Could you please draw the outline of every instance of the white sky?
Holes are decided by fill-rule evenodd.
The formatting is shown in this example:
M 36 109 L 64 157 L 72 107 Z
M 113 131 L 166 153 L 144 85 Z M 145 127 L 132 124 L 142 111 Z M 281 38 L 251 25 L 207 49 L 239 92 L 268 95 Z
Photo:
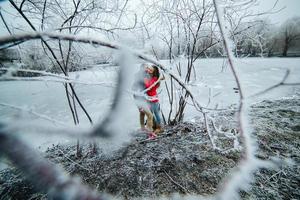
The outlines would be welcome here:
M 279 1 L 276 6 L 275 10 L 279 10 L 280 8 L 284 8 L 283 10 L 278 13 L 270 15 L 265 15 L 262 17 L 266 17 L 269 18 L 271 22 L 278 25 L 280 24 L 289 18 L 293 17 L 294 16 L 300 16 L 300 0 L 279 0 Z M 3 10 L 7 10 L 12 13 L 16 14 L 15 10 L 9 7 L 9 2 L 7 1 L 1 1 L 0 3 L 0 7 L 3 15 L 8 24 L 14 24 L 15 26 L 19 23 L 20 24 L 26 23 L 22 21 L 24 20 L 18 19 L 16 20 L 15 18 L 3 11 Z M 258 0 L 259 4 L 256 8 L 252 8 L 256 11 L 261 12 L 271 9 L 276 1 L 277 0 Z M 8 34 L 8 33 L 1 19 L 0 20 L 0 36 Z M 128 0 L 131 1 L 133 0 Z
M 276 6 L 277 9 L 274 10 L 280 10 L 278 9 L 285 8 L 278 13 L 270 15 L 265 16 L 268 17 L 272 23 L 279 24 L 294 16 L 300 16 L 300 0 L 279 0 Z M 265 11 L 272 8 L 276 0 L 259 0 L 259 4 L 260 4 L 257 9 L 259 11 Z

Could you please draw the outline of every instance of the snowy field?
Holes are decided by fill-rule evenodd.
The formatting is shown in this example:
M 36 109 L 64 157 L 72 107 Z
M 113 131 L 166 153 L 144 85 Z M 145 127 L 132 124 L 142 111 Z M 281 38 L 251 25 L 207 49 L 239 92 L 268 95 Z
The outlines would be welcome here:
M 71 142 L 77 141 L 72 137 L 66 136 L 61 132 L 52 133 L 51 128 L 67 128 L 74 127 L 73 120 L 68 105 L 63 84 L 49 81 L 0 81 L 0 88 L 1 93 L 0 100 L 0 120 L 19 130 L 23 127 L 18 133 L 34 147 L 43 150 L 53 144 Z M 236 85 L 229 67 L 223 59 L 202 59 L 196 62 L 197 79 L 191 82 L 190 86 L 197 99 L 203 106 L 225 108 L 234 104 L 238 103 L 239 96 L 234 89 Z M 300 58 L 248 58 L 238 60 L 236 64 L 246 96 L 252 95 L 280 82 L 283 78 L 288 68 L 291 72 L 286 82 L 300 82 Z M 95 123 L 99 123 L 108 111 L 112 102 L 117 69 L 116 67 L 102 67 L 96 66 L 88 71 L 73 72 L 70 76 L 78 81 L 85 82 L 105 82 L 105 85 L 87 85 L 75 84 L 75 88 L 79 97 Z M 133 101 L 131 94 L 126 93 L 126 103 L 122 115 L 126 120 L 126 126 L 129 131 L 138 129 L 138 111 Z M 250 102 L 275 99 L 289 98 L 300 94 L 300 86 L 289 87 L 280 87 L 254 99 Z M 164 85 L 160 90 L 161 107 L 166 112 L 168 109 L 168 99 Z M 80 128 L 86 129 L 91 126 L 78 105 L 77 109 L 80 117 Z M 185 120 L 191 120 L 196 116 L 201 115 L 191 106 L 187 106 Z M 35 112 L 45 117 L 42 118 L 37 116 L 29 112 Z M 166 61 L 161 61 L 171 68 L 173 66 Z M 102 143 L 104 146 L 108 143 Z

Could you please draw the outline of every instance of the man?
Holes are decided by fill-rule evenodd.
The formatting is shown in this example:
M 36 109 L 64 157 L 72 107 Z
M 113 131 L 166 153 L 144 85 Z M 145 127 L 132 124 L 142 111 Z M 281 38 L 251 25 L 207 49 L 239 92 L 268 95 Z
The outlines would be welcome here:
M 146 95 L 143 91 L 146 89 L 144 82 L 145 77 L 147 79 L 149 75 L 150 74 L 146 73 L 147 65 L 143 63 L 140 67 L 139 71 L 135 74 L 134 82 L 132 88 L 133 92 L 134 90 L 134 94 L 133 96 L 136 104 L 139 110 L 139 114 L 140 124 L 141 130 L 146 131 L 152 132 L 153 130 L 153 115 L 151 111 L 150 110 Z M 145 128 L 145 114 L 147 117 L 147 122 L 146 127 L 148 128 Z

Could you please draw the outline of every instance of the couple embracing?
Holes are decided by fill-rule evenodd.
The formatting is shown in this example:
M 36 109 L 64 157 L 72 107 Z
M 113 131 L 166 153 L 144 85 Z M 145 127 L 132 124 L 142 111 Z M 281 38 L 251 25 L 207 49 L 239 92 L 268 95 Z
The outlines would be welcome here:
M 160 85 L 160 81 L 164 79 L 164 76 L 160 74 L 158 67 L 154 65 L 146 64 L 141 64 L 139 71 L 135 76 L 134 84 L 132 88 L 134 91 L 134 98 L 137 106 L 139 110 L 139 114 L 140 122 L 141 129 L 148 132 L 151 139 L 155 138 L 157 134 L 163 132 L 161 115 L 160 114 L 160 106 L 157 91 Z M 146 128 L 145 126 L 145 115 L 147 118 Z

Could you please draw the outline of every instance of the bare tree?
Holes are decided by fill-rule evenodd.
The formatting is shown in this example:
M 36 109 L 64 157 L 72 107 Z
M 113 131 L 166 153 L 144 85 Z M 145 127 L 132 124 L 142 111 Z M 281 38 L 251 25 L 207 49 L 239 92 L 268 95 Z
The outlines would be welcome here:
M 297 40 L 300 40 L 300 19 L 299 17 L 295 17 L 288 20 L 282 25 L 280 29 L 282 30 L 281 35 L 280 33 L 283 43 L 282 56 L 286 57 L 289 49 L 294 45 Z
M 115 25 L 107 24 L 106 17 L 114 15 L 119 22 L 117 23 L 123 25 L 120 22 L 124 9 L 120 9 L 120 5 L 109 1 L 101 5 L 102 1 L 88 0 L 65 1 L 55 0 L 31 1 L 23 0 L 21 1 L 10 1 L 11 5 L 19 12 L 21 16 L 33 30 L 53 30 L 75 34 L 91 29 L 94 31 L 99 31 L 112 34 L 114 30 L 125 29 L 121 27 L 116 27 Z M 73 71 L 84 66 L 80 59 L 81 55 L 87 53 L 80 51 L 80 46 L 73 45 L 72 41 L 62 43 L 59 39 L 58 44 L 59 49 L 50 46 L 55 46 L 54 42 L 42 40 L 41 43 L 45 54 L 50 60 L 53 65 L 53 71 L 62 72 L 67 76 L 69 71 Z M 79 106 L 84 112 L 89 121 L 92 123 L 92 119 L 79 99 L 72 84 L 65 84 L 64 86 L 71 113 L 75 124 L 79 124 L 79 119 L 77 106 Z M 44 62 L 39 64 L 42 65 L 48 65 Z M 101 26 L 105 26 L 110 28 L 101 28 Z M 38 28 L 35 24 L 39 24 Z
M 185 84 L 192 84 L 196 79 L 196 67 L 195 63 L 197 59 L 211 55 L 215 55 L 224 56 L 224 52 L 220 45 L 223 40 L 217 28 L 217 22 L 214 8 L 212 1 L 206 0 L 196 1 L 192 0 L 178 1 L 172 1 L 164 0 L 159 4 L 152 2 L 144 5 L 147 11 L 143 18 L 143 26 L 146 31 L 149 38 L 157 37 L 156 44 L 160 43 L 164 45 L 167 50 L 166 54 L 173 69 L 185 82 Z M 236 2 L 238 1 L 227 2 L 224 14 L 227 28 L 230 30 L 231 38 L 237 43 L 236 55 L 241 51 L 246 51 L 247 47 L 254 55 L 263 55 L 266 51 L 267 38 L 265 29 L 267 29 L 264 21 L 252 20 L 255 14 L 248 9 L 257 4 L 256 0 L 252 1 L 246 1 Z M 166 123 L 171 124 L 175 124 L 183 120 L 184 116 L 184 112 L 190 96 L 178 85 L 171 79 L 166 81 L 166 89 L 168 96 L 170 108 L 167 114 L 163 113 Z M 155 45 L 153 45 L 152 50 L 154 55 L 158 55 Z M 257 14 L 262 15 L 268 12 Z
M 236 47 L 235 50 L 235 55 L 239 57 L 246 57 L 251 56 L 255 57 L 260 56 L 262 57 L 268 54 L 269 48 L 271 44 L 271 39 L 274 34 L 270 31 L 274 29 L 275 28 L 271 26 L 271 23 L 266 20 L 253 20 L 255 21 L 247 22 L 239 26 L 238 31 L 242 30 L 243 34 L 239 34 L 233 35 L 232 39 L 233 39 Z

